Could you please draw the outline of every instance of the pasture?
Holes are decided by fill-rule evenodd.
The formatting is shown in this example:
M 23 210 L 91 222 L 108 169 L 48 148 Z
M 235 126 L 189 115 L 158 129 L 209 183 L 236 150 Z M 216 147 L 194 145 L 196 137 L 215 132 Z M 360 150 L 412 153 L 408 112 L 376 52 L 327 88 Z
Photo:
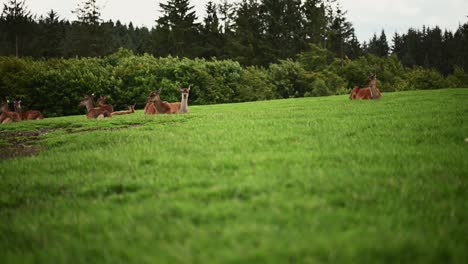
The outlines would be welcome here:
M 345 96 L 294 99 L 222 105 L 190 106 L 190 114 L 144 116 L 141 110 L 135 114 L 102 120 L 87 120 L 84 115 L 23 122 L 0 126 L 0 232 L 0 263 L 274 263 L 297 262 L 317 263 L 420 262 L 463 263 L 468 257 L 468 142 L 468 89 L 445 89 L 441 90 L 385 93 L 380 101 L 351 101 Z M 25 152 L 34 156 L 12 157 Z

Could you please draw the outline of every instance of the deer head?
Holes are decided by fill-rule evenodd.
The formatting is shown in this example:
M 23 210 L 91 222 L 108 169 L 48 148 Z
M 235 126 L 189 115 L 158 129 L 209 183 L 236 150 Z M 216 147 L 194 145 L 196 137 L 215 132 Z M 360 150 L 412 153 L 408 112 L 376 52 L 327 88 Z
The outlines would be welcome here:
M 147 101 L 154 102 L 158 100 L 160 100 L 160 94 L 161 90 L 156 90 L 152 92 L 151 92 L 147 99 L 149 100 Z
M 82 107 L 92 107 L 93 105 L 93 97 L 88 95 L 85 95 L 83 98 L 82 102 L 81 100 L 79 106 Z
M 1 102 L 0 108 L 0 112 L 9 112 L 9 105 L 8 107 L 9 101 L 7 100 L 6 102 L 4 101 Z
M 192 85 L 188 85 L 190 86 L 187 88 L 181 88 L 180 91 L 182 95 L 183 100 L 184 99 L 188 99 L 189 93 Z
M 22 101 L 20 100 L 16 100 L 15 99 L 14 104 L 15 111 L 21 111 L 21 105 Z

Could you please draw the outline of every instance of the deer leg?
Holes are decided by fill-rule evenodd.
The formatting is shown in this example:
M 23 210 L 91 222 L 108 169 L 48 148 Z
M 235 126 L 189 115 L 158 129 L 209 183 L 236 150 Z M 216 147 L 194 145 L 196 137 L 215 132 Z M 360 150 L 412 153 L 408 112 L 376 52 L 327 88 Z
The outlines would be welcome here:
M 11 123 L 13 122 L 11 118 L 5 118 L 2 122 L 2 124 L 6 124 Z

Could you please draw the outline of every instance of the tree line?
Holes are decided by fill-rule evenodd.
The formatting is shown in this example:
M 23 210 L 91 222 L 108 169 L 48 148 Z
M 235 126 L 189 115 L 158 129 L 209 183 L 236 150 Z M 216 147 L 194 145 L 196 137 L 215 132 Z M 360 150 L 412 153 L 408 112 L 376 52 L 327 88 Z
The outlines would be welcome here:
M 335 0 L 241 0 L 233 4 L 225 0 L 219 4 L 208 2 L 205 16 L 200 20 L 189 0 L 171 0 L 155 5 L 155 14 L 158 7 L 162 12 L 152 28 L 136 27 L 131 23 L 123 24 L 119 21 L 103 21 L 97 0 L 83 0 L 73 12 L 77 16 L 73 22 L 60 18 L 56 11 L 51 10 L 44 16 L 35 16 L 27 9 L 26 0 L 9 0 L 4 5 L 0 21 L 0 55 L 28 56 L 33 58 L 74 57 L 102 57 L 113 53 L 119 48 L 125 48 L 141 55 L 147 53 L 157 57 L 165 57 L 169 55 L 176 57 L 229 59 L 234 60 L 245 66 L 265 66 L 288 58 L 292 58 L 304 51 L 312 44 L 330 51 L 343 62 L 346 58 L 355 59 L 368 54 L 386 57 L 395 54 L 405 67 L 419 66 L 435 69 L 445 75 L 452 74 L 456 66 L 466 70 L 468 66 L 468 22 L 462 25 L 454 32 L 437 28 L 409 29 L 407 33 L 393 35 L 391 46 L 384 31 L 366 42 L 360 43 L 355 34 L 355 29 L 346 17 L 346 13 Z

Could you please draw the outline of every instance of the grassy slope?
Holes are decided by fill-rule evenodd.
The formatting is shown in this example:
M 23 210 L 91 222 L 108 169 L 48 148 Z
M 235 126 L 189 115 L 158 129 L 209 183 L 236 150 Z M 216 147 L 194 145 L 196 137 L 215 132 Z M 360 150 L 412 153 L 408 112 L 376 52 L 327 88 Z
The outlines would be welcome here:
M 106 128 L 138 123 L 145 125 L 126 129 L 69 133 L 62 129 L 48 133 L 40 143 L 48 146 L 47 150 L 34 157 L 0 161 L 0 259 L 2 263 L 15 262 L 69 263 L 120 262 L 151 263 L 184 262 L 210 263 L 215 262 L 359 262 L 376 261 L 461 262 L 467 258 L 468 238 L 468 143 L 463 142 L 468 135 L 468 88 L 385 94 L 381 101 L 350 101 L 344 96 L 194 107 L 189 115 L 145 116 L 139 111 L 136 115 L 115 117 L 110 120 L 85 120 L 83 116 L 50 119 L 0 126 L 0 130 L 27 130 L 46 127 L 66 127 L 70 131 L 96 127 Z

